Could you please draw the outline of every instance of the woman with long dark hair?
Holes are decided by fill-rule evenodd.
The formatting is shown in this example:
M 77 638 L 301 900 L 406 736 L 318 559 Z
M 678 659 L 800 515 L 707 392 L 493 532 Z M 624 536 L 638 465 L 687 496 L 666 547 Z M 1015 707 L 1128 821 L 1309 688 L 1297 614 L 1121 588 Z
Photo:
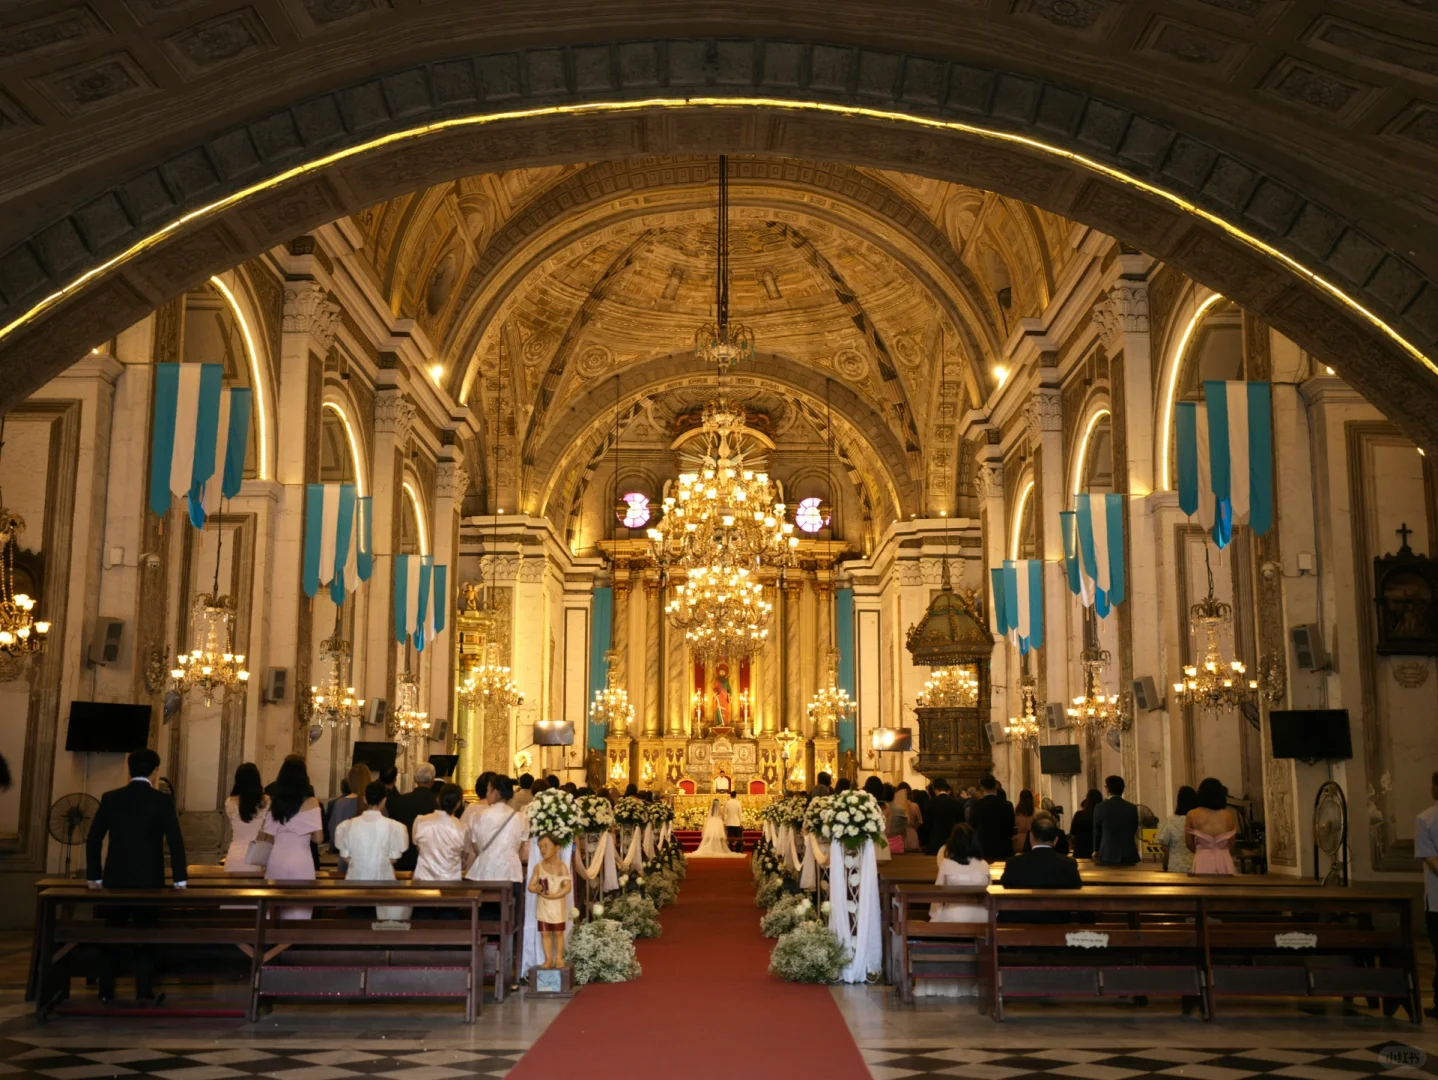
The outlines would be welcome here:
M 231 793 L 225 804 L 225 812 L 230 828 L 231 838 L 223 863 L 225 870 L 230 873 L 262 870 L 262 866 L 250 864 L 247 860 L 250 846 L 260 834 L 267 802 L 258 766 L 246 761 L 236 769 Z
M 1186 844 L 1193 857 L 1192 873 L 1230 876 L 1237 873 L 1229 850 L 1237 832 L 1237 817 L 1228 807 L 1228 791 L 1218 779 L 1210 777 L 1202 780 L 1197 790 L 1197 806 L 1185 815 Z
M 322 813 L 309 779 L 303 758 L 290 754 L 282 764 L 276 779 L 269 789 L 270 801 L 261 834 L 272 839 L 273 847 L 267 866 L 267 878 L 274 880 L 314 881 L 316 872 L 311 846 L 324 840 Z M 281 910 L 281 918 L 306 919 L 311 917 L 312 907 L 287 906 Z
M 935 884 L 941 886 L 987 887 L 991 882 L 990 866 L 981 857 L 976 833 L 970 824 L 960 822 L 954 825 L 943 851 Z M 945 922 L 988 923 L 988 910 L 980 897 L 973 903 L 949 904 L 936 904 L 931 907 L 930 922 Z
M 1033 792 L 1026 788 L 1021 790 L 1018 802 L 1015 806 L 1015 830 L 1012 842 L 1012 849 L 1015 854 L 1022 852 L 1027 848 L 1029 837 L 1029 831 L 1035 812 L 1035 804 Z
M 1090 788 L 1083 800 L 1080 809 L 1076 811 L 1071 819 L 1069 835 L 1074 858 L 1092 859 L 1093 855 L 1093 812 L 1104 798 L 1098 789 Z

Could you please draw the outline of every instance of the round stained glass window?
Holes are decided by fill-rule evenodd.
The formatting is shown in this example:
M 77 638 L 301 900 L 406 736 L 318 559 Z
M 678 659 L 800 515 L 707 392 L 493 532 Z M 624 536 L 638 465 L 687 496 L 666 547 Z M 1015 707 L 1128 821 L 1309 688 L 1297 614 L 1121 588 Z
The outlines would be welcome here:
M 821 510 L 822 499 L 816 497 L 809 497 L 800 501 L 796 509 L 795 522 L 799 529 L 807 533 L 816 533 L 828 524 L 828 518 L 824 516 Z
M 616 515 L 623 526 L 631 529 L 640 528 L 647 524 L 651 516 L 649 500 L 646 495 L 636 492 L 624 494 L 620 500 L 625 508 L 619 511 Z

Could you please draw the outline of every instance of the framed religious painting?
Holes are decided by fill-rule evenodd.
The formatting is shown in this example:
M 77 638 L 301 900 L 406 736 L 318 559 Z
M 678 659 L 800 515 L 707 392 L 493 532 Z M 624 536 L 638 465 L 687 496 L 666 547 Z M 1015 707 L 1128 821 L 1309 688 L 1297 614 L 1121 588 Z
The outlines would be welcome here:
M 1377 610 L 1377 653 L 1381 655 L 1438 655 L 1438 564 L 1428 556 L 1415 554 L 1407 542 L 1410 531 L 1405 524 L 1399 531 L 1403 542 L 1398 552 L 1377 557 L 1374 561 L 1374 597 Z

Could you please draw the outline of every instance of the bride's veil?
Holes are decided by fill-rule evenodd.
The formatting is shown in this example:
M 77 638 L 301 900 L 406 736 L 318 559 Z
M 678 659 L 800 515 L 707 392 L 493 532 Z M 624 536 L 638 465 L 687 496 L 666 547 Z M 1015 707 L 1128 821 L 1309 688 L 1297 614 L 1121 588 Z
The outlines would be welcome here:
M 709 816 L 717 816 L 720 800 L 716 798 L 711 801 L 711 805 L 709 813 Z

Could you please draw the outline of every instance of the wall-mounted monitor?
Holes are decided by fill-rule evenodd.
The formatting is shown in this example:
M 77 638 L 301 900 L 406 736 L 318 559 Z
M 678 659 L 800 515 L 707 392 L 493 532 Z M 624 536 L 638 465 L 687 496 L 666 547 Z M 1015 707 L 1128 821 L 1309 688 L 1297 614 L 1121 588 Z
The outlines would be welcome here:
M 97 752 L 126 753 L 148 746 L 153 707 L 149 705 L 86 701 L 72 701 L 66 737 L 65 750 L 75 752 Z
M 1069 744 L 1055 744 L 1039 746 L 1040 772 L 1045 775 L 1075 776 L 1082 772 L 1080 746 Z
M 1353 757 L 1348 709 L 1309 709 L 1305 710 L 1274 710 L 1269 715 L 1272 754 L 1275 759 L 1326 760 L 1345 760 Z

